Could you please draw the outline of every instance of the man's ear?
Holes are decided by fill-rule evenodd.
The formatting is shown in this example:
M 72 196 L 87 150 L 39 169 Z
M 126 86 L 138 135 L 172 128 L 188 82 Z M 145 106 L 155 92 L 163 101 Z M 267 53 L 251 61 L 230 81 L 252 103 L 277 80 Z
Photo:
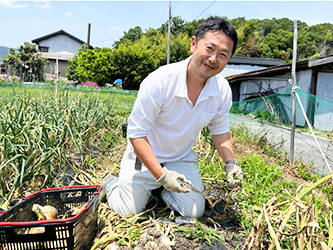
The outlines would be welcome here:
M 191 52 L 193 53 L 195 48 L 197 44 L 197 40 L 195 36 L 193 36 L 191 40 Z

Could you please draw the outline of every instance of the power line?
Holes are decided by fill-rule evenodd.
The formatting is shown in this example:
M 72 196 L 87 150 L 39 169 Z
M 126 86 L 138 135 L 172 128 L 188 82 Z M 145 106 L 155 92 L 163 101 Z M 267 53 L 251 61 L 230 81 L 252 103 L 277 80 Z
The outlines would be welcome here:
M 215 2 L 215 0 L 213 1 L 200 13 L 195 19 L 195 20 L 199 18 L 211 5 Z

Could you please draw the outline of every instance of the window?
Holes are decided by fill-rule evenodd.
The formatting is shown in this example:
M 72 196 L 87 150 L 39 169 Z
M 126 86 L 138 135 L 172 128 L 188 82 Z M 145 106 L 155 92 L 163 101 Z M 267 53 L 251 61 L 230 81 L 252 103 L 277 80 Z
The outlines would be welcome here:
M 42 52 L 48 52 L 49 47 L 43 46 L 39 46 L 39 51 Z

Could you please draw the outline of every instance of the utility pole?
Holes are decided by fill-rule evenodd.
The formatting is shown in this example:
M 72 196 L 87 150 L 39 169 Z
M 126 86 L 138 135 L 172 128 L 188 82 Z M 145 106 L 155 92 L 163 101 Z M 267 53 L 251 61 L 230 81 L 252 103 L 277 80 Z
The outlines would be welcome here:
M 88 23 L 88 29 L 87 44 L 87 52 L 89 50 L 90 44 L 90 31 L 91 25 L 92 24 Z
M 295 133 L 296 113 L 296 93 L 295 93 L 297 85 L 296 82 L 296 71 L 297 51 L 297 20 L 294 20 L 294 30 L 293 49 L 292 68 L 292 73 L 291 71 L 292 79 L 292 120 L 291 133 L 290 152 L 290 163 L 294 165 L 294 151 Z
M 169 12 L 168 27 L 168 37 L 167 52 L 167 64 L 171 63 L 170 62 L 170 41 L 171 25 L 171 0 L 169 0 Z

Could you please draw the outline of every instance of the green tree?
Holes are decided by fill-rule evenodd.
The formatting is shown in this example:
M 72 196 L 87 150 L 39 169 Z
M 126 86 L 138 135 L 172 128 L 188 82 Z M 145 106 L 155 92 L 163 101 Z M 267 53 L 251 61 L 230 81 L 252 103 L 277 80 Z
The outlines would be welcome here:
M 260 49 L 260 57 L 263 58 L 274 58 L 274 56 L 271 49 L 268 45 L 264 43 L 260 43 L 258 46 L 259 51 Z
M 67 78 L 74 81 L 78 83 L 83 82 L 91 81 L 96 82 L 100 86 L 104 85 L 111 82 L 111 48 L 98 48 L 91 49 L 87 51 L 87 47 L 85 43 L 79 50 L 77 54 L 71 59 L 69 61 Z
M 310 57 L 315 54 L 317 53 L 317 48 L 315 44 L 315 41 L 311 39 L 311 37 L 309 34 L 308 27 L 304 27 L 304 28 L 299 30 L 298 32 L 297 41 L 297 54 L 298 60 L 303 60 Z
M 247 57 L 259 57 L 261 56 L 261 52 L 259 47 L 257 45 L 249 44 L 245 44 L 245 45 L 241 47 L 239 53 L 238 51 L 238 55 L 244 56 Z
M 171 18 L 170 33 L 176 36 L 183 32 L 185 23 L 185 21 L 178 16 Z M 158 30 L 161 33 L 168 33 L 168 21 L 163 24 L 162 25 Z
M 157 62 L 153 56 L 150 50 L 147 50 L 145 44 L 140 43 L 140 41 L 136 41 L 136 42 L 129 46 L 121 44 L 111 52 L 111 63 L 112 77 L 117 80 L 118 78 L 123 80 L 123 88 L 131 90 L 138 90 L 141 82 L 149 73 L 157 67 Z
M 194 20 L 191 22 L 186 22 L 184 25 L 183 29 L 183 33 L 185 33 L 190 37 L 194 36 L 196 32 L 197 28 L 201 23 L 203 20 L 204 22 L 204 18 L 198 20 Z
M 273 58 L 285 60 L 288 60 L 292 54 L 291 52 L 293 44 L 293 32 L 286 30 L 281 29 L 277 30 L 274 30 L 261 40 L 260 43 L 263 43 L 267 45 L 270 49 L 273 56 Z M 261 46 L 262 49 L 265 46 Z
M 128 32 L 124 32 L 124 36 L 120 38 L 120 40 L 119 41 L 115 41 L 113 47 L 118 47 L 121 43 L 126 44 L 124 43 L 129 43 L 129 44 L 135 41 L 140 39 L 143 34 L 141 27 L 137 26 L 136 27 L 129 29 Z
M 186 34 L 181 34 L 175 38 L 171 41 L 170 48 L 170 63 L 177 62 L 185 59 L 191 55 L 190 46 L 191 46 L 190 37 Z
M 42 58 L 40 54 L 38 53 L 36 45 L 25 41 L 24 45 L 19 46 L 18 51 L 16 51 L 12 48 L 10 48 L 10 53 L 3 58 L 3 62 L 8 64 L 10 70 L 9 74 L 14 75 L 18 75 L 22 81 L 43 81 L 44 69 L 45 64 L 49 62 L 46 58 Z

